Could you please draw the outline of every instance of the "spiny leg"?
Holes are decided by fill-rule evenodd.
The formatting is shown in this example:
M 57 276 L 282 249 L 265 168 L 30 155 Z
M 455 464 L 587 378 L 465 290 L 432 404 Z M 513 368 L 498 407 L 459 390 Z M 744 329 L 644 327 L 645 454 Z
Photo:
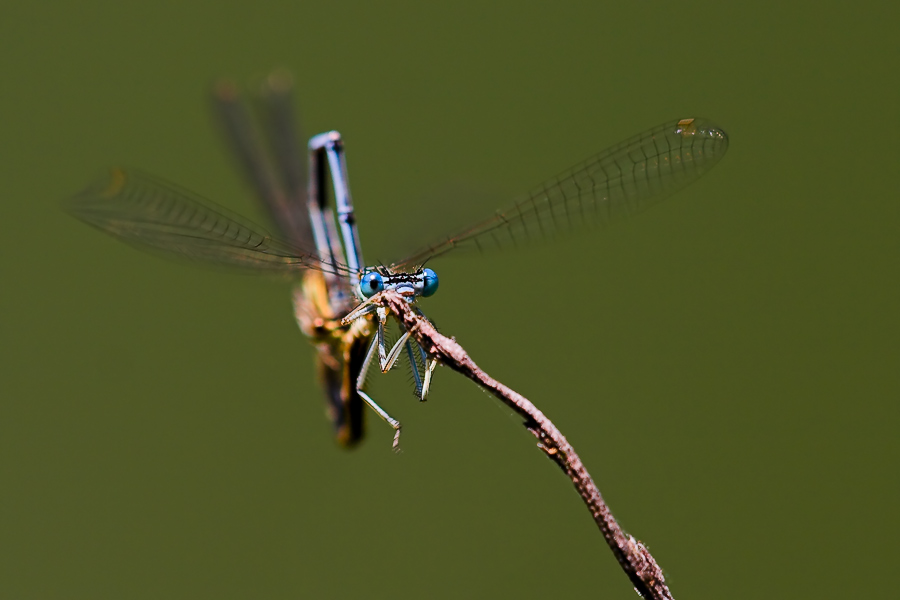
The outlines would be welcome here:
M 392 444 L 392 448 L 395 452 L 399 452 L 399 441 L 401 430 L 401 426 L 400 422 L 392 417 L 382 408 L 366 393 L 362 389 L 366 379 L 367 374 L 375 353 L 376 347 L 380 346 L 380 351 L 383 352 L 383 335 L 379 341 L 379 335 L 374 336 L 366 355 L 365 359 L 361 367 L 359 375 L 356 381 L 356 391 L 372 410 L 395 430 Z
M 387 310 L 383 307 L 377 307 L 377 326 L 375 339 L 378 347 L 379 361 L 382 372 L 386 373 L 389 368 L 386 368 L 388 361 L 386 350 L 385 335 L 385 326 L 387 318 Z
M 425 367 L 424 381 L 422 382 L 420 398 L 421 401 L 425 401 L 429 391 L 434 371 L 437 365 L 437 359 L 429 359 L 424 349 L 420 344 L 416 343 L 418 349 Z M 421 310 L 414 306 L 413 309 L 418 315 L 427 321 L 430 322 Z
M 383 374 L 387 372 L 393 367 L 402 351 L 406 350 L 415 384 L 415 395 L 423 402 L 426 398 L 436 361 L 429 359 L 423 348 L 416 342 L 409 340 L 411 332 L 405 331 L 387 354 L 385 362 L 381 365 Z M 414 346 L 418 351 L 424 368 L 424 380 L 415 355 Z
M 388 372 L 394 365 L 400 354 L 401 349 L 402 350 L 410 335 L 410 332 L 405 332 L 395 344 L 387 356 L 386 364 L 381 365 L 383 374 L 384 373 Z
M 415 395 L 422 401 L 424 400 L 423 391 L 423 384 L 422 377 L 419 371 L 419 367 L 413 351 L 412 345 L 413 344 L 406 340 L 405 347 L 413 376 L 415 387 Z
M 415 394 L 422 402 L 426 399 L 433 373 L 437 360 L 429 359 L 423 348 L 417 343 L 409 340 L 411 334 L 406 330 L 387 355 L 386 364 L 382 364 L 382 371 L 385 373 L 393 367 L 399 357 L 400 353 L 405 349 L 410 363 L 415 385 Z M 424 367 L 424 378 L 420 372 L 413 347 L 417 348 Z
M 380 342 L 381 346 L 379 350 L 380 366 L 383 373 L 386 373 L 393 368 L 402 350 L 407 349 L 408 354 L 417 382 L 417 395 L 420 388 L 420 377 L 415 366 L 414 357 L 410 351 L 409 345 L 410 332 L 404 330 L 403 334 L 386 354 L 384 352 L 385 347 L 384 328 L 387 317 L 387 310 L 379 307 L 379 328 Z

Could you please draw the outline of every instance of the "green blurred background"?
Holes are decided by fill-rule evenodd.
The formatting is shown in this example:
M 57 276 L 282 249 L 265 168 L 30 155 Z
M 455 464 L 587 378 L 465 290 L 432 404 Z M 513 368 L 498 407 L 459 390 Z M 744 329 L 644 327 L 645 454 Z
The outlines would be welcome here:
M 415 3 L 145 2 L 5 3 L 0 21 L 0 228 L 2 235 L 0 302 L 0 598 L 283 598 L 634 597 L 629 585 L 568 482 L 505 408 L 447 369 L 439 369 L 429 403 L 416 404 L 403 373 L 374 379 L 375 396 L 405 424 L 405 453 L 392 455 L 389 428 L 371 418 L 367 443 L 351 453 L 335 447 L 313 373 L 311 349 L 292 321 L 287 285 L 162 261 L 105 237 L 60 212 L 58 204 L 110 164 L 135 164 L 254 218 L 261 217 L 224 150 L 206 105 L 209 84 L 223 74 L 249 82 L 279 65 L 295 72 L 306 133 L 338 128 L 343 134 L 368 259 L 398 259 L 395 230 L 421 225 L 428 198 L 455 184 L 505 192 L 481 207 L 463 207 L 477 218 L 594 152 L 667 119 L 707 115 L 729 131 L 732 147 L 717 169 L 667 203 L 600 233 L 525 252 L 439 261 L 442 291 L 422 307 L 490 373 L 534 400 L 573 442 L 625 529 L 651 546 L 677 598 L 889 598 L 897 560 L 900 243 L 897 3 L 753 2 L 751 8 L 720 2 L 457 2 L 452 9 Z

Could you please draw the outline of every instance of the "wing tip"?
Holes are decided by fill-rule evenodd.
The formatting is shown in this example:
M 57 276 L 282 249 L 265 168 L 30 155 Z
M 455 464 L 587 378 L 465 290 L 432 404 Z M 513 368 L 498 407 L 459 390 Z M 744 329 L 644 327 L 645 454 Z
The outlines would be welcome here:
M 723 156 L 729 145 L 729 137 L 725 130 L 709 119 L 692 117 L 681 119 L 675 125 L 674 132 L 681 135 L 686 138 L 690 138 L 699 139 L 712 144 L 715 149 L 715 154 L 717 158 Z

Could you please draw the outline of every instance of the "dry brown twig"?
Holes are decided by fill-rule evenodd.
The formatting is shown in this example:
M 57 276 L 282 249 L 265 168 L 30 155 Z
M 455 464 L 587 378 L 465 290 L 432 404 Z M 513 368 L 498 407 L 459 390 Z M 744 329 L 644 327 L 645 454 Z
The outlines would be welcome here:
M 642 598 L 657 600 L 673 600 L 660 568 L 646 547 L 639 541 L 624 532 L 610 512 L 593 480 L 570 444 L 550 420 L 525 397 L 492 378 L 480 369 L 456 341 L 439 333 L 431 323 L 417 314 L 403 297 L 392 291 L 384 291 L 377 302 L 391 311 L 431 357 L 437 359 L 439 363 L 461 373 L 492 394 L 523 418 L 525 428 L 539 440 L 538 447 L 562 469 L 572 482 L 617 560 Z

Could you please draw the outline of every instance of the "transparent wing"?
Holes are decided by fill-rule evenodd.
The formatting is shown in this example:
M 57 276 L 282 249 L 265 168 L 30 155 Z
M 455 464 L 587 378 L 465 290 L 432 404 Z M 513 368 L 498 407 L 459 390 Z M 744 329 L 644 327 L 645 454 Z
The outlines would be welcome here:
M 313 252 L 273 238 L 265 229 L 187 191 L 140 172 L 113 169 L 108 178 L 96 183 L 70 200 L 66 208 L 77 218 L 109 234 L 141 248 L 179 257 L 259 271 L 292 274 L 307 267 L 334 273 L 347 273 L 346 266 L 322 263 Z
M 407 270 L 420 266 L 428 260 L 458 248 L 475 248 L 481 250 L 491 247 L 523 244 L 536 239 L 552 238 L 585 225 L 604 225 L 619 217 L 635 213 L 659 201 L 694 181 L 718 162 L 727 150 L 728 138 L 723 130 L 706 119 L 682 119 L 663 124 L 616 145 L 546 182 L 521 201 L 470 228 L 450 236 L 393 265 L 392 269 Z
M 307 205 L 307 184 L 305 150 L 297 146 L 297 128 L 292 109 L 292 82 L 285 72 L 275 72 L 267 78 L 257 101 L 258 119 L 254 119 L 234 83 L 226 80 L 220 81 L 213 90 L 212 103 L 222 131 L 245 177 L 268 212 L 279 236 L 293 243 L 313 248 L 313 237 Z M 258 122 L 263 126 L 271 152 L 267 151 L 257 127 Z

